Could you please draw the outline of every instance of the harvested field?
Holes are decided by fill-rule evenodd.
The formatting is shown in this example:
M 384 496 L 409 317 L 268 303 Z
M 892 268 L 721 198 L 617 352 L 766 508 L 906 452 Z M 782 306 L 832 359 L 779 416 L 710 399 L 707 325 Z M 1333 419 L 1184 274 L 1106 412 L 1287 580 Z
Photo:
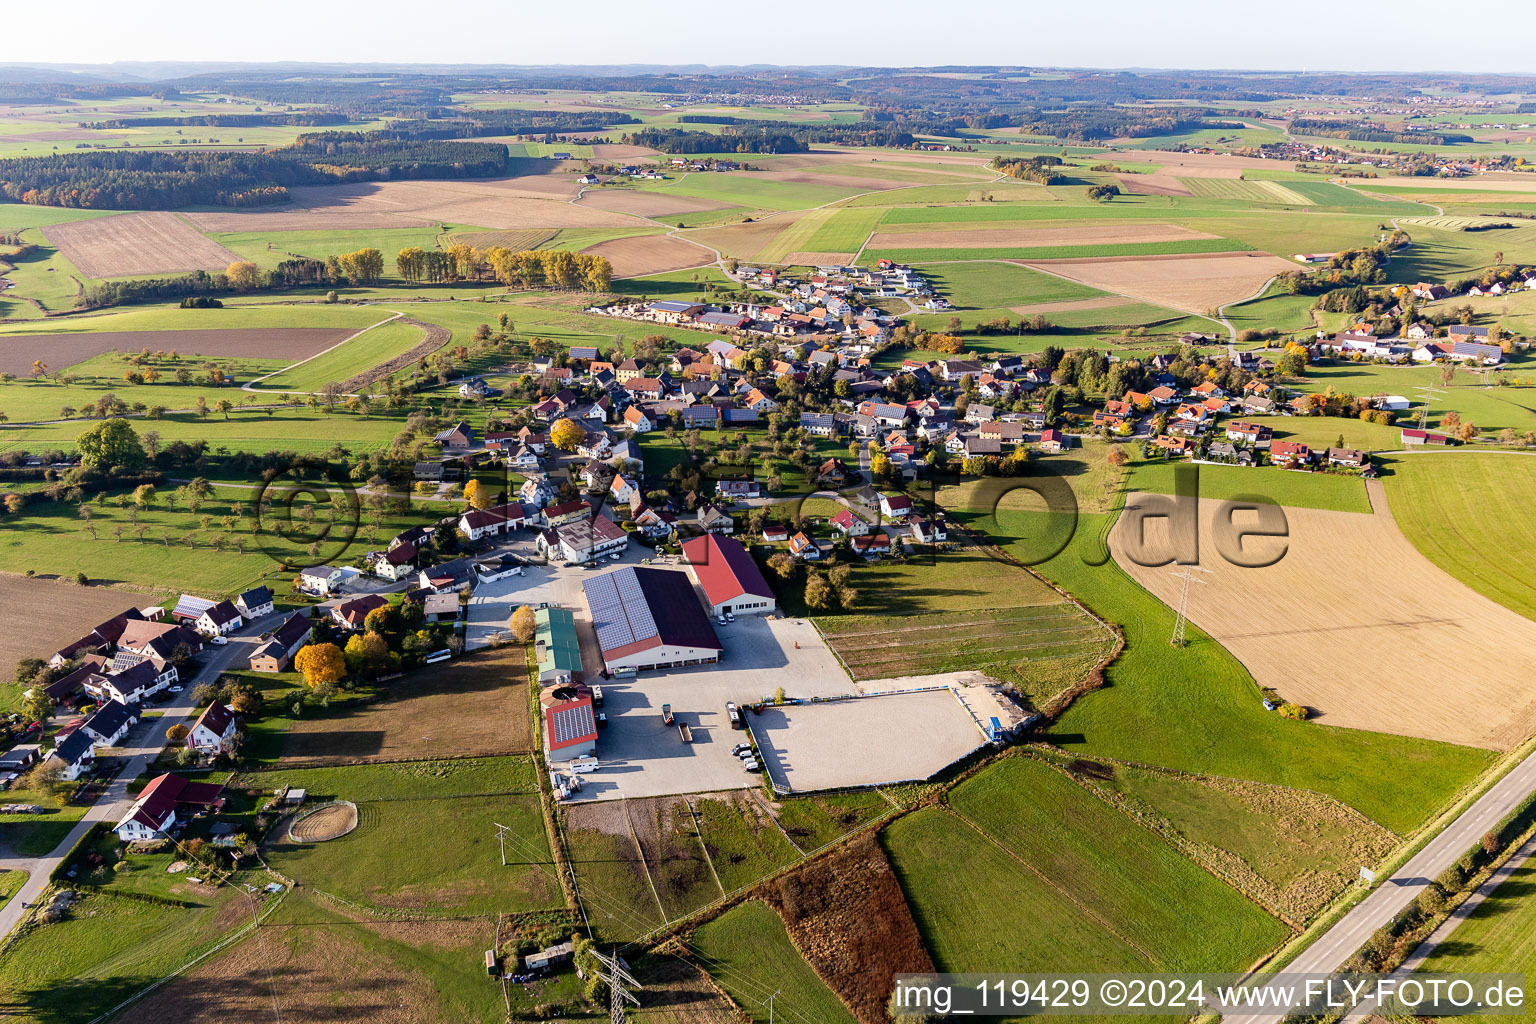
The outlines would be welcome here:
M 1284 699 L 1309 706 L 1321 723 L 1503 750 L 1513 747 L 1536 730 L 1536 704 L 1528 685 L 1536 666 L 1536 624 L 1478 594 L 1430 563 L 1401 533 L 1387 506 L 1380 481 L 1369 481 L 1374 515 L 1285 508 L 1289 531 L 1285 556 L 1266 568 L 1239 568 L 1218 554 L 1213 530 L 1201 530 L 1200 564 L 1213 572 L 1189 594 L 1189 619 L 1240 659 L 1261 686 L 1274 687 Z M 1117 528 L 1110 537 L 1110 549 L 1124 570 L 1165 603 L 1177 602 L 1180 584 L 1167 567 L 1144 568 L 1127 557 L 1127 529 Z M 1147 520 L 1149 550 L 1167 552 L 1169 519 Z M 1208 522 L 1218 503 L 1202 501 L 1201 522 Z M 1277 541 L 1251 542 L 1253 551 L 1273 552 Z M 1302 670 L 1301 663 L 1328 666 L 1328 671 Z
M 31 578 L 0 574 L 0 608 L 5 609 L 4 626 L 0 630 L 0 695 L 13 678 L 17 662 L 24 658 L 46 657 L 61 646 L 77 639 L 104 621 L 129 609 L 154 604 L 167 595 L 95 587 L 83 587 L 57 579 Z M 0 700 L 0 708 L 7 707 L 9 700 Z
M 168 212 L 139 212 L 50 225 L 41 229 L 45 237 L 87 277 L 100 278 L 148 274 L 223 270 L 240 257 L 198 232 L 177 214 Z
M 283 764 L 326 764 L 436 757 L 450 745 L 454 754 L 462 756 L 522 753 L 533 750 L 525 660 L 520 652 L 510 649 L 485 651 L 418 670 L 389 685 L 385 697 L 345 715 L 297 719 L 291 725 L 283 754 Z
M 173 351 L 185 355 L 255 357 L 298 361 L 314 355 L 357 333 L 353 328 L 286 328 L 273 330 L 253 329 L 227 329 L 7 335 L 0 338 L 0 370 L 22 377 L 31 376 L 33 360 L 41 359 L 51 368 L 64 368 L 106 352 Z
M 1394 176 L 1384 176 L 1358 181 L 1358 187 L 1365 189 L 1380 187 L 1393 187 L 1419 190 L 1476 191 L 1536 193 L 1536 175 L 1522 174 L 1503 177 L 1490 174 L 1461 178 Z
M 1239 200 L 1248 203 L 1305 206 L 1318 205 L 1306 196 L 1276 181 L 1191 176 L 1184 179 L 1184 183 L 1192 194 L 1206 198 Z
M 868 167 L 868 175 L 841 174 L 810 170 L 796 170 L 763 172 L 756 174 L 754 178 L 797 184 L 823 185 L 866 192 L 904 188 L 914 183 L 904 176 L 882 177 L 877 169 Z
M 726 256 L 746 260 L 752 259 L 780 234 L 797 220 L 800 214 L 792 213 L 770 218 L 718 227 L 710 227 L 691 230 L 685 236 L 720 251 Z
M 1293 263 L 1262 252 L 1242 253 L 1229 252 L 1156 256 L 1133 256 L 1078 259 L 1018 261 L 1023 265 L 1095 287 L 1175 309 L 1201 313 L 1213 306 L 1239 301 L 1255 295 L 1275 274 L 1296 269 Z
M 852 252 L 820 252 L 794 251 L 786 254 L 784 262 L 794 265 L 816 266 L 821 265 L 844 265 L 852 263 L 856 254 Z
M 623 162 L 648 159 L 658 156 L 657 151 L 641 146 L 618 143 L 599 143 L 593 145 L 592 150 L 594 159 L 605 161 Z
M 1176 174 L 1185 177 L 1240 177 L 1244 170 L 1289 170 L 1294 165 L 1286 161 L 1218 154 L 1180 152 L 1168 150 L 1136 150 L 1133 157 L 1137 162 L 1166 165 L 1177 169 Z
M 199 215 L 198 226 L 211 231 L 268 231 L 426 226 L 447 222 L 493 229 L 556 229 L 564 227 L 635 226 L 634 218 L 568 202 L 581 188 L 572 178 L 532 175 L 501 179 L 373 182 L 293 188 L 294 205 L 279 209 Z
M 578 205 L 606 211 L 650 218 L 679 213 L 726 209 L 734 204 L 704 198 L 647 191 L 608 189 L 587 191 L 580 199 Z
M 344 800 L 315 808 L 299 817 L 290 825 L 288 835 L 291 841 L 299 843 L 312 843 L 323 842 L 343 837 L 358 826 L 358 811 L 356 805 Z
M 1145 243 L 1215 238 L 1219 236 L 1169 224 L 1131 222 L 1127 223 L 1093 223 L 1074 226 L 1033 229 L 993 229 L 886 232 L 876 233 L 867 244 L 872 249 L 897 248 L 956 248 L 1027 247 Z
M 482 249 L 499 246 L 514 252 L 535 249 L 552 238 L 558 231 L 546 228 L 542 229 L 510 230 L 456 233 L 450 236 L 449 241 L 460 242 Z
M 1167 173 L 1151 174 L 1120 174 L 1115 176 L 1126 193 L 1142 195 L 1189 196 L 1193 193 L 1176 177 Z
M 885 1001 L 897 974 L 929 972 L 934 969 L 898 882 L 874 833 L 868 833 L 776 880 L 768 889 L 767 900 L 779 913 L 796 948 L 826 984 L 853 1012 L 860 1024 L 885 1024 Z
M 715 255 L 705 248 L 675 236 L 665 235 L 650 235 L 609 240 L 590 247 L 582 251 L 607 258 L 612 266 L 614 279 L 644 276 L 705 265 L 715 262 Z

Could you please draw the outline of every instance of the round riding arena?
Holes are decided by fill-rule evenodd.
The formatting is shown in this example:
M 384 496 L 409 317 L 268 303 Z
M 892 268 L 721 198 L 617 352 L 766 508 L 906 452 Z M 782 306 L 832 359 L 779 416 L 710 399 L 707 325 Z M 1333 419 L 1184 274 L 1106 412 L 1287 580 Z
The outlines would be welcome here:
M 348 801 L 337 801 L 318 806 L 302 813 L 291 823 L 288 832 L 288 839 L 293 842 L 304 843 L 318 843 L 342 837 L 354 830 L 359 822 L 356 805 Z

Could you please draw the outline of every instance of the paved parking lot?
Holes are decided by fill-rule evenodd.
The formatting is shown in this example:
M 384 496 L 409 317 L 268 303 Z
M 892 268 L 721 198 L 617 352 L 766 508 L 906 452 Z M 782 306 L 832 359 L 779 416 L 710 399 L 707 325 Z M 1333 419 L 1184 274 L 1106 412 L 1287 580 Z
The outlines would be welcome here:
M 767 708 L 752 720 L 752 727 L 771 777 L 798 792 L 923 779 L 984 743 L 985 737 L 952 692 L 947 689 L 912 693 L 893 693 L 831 703 Z

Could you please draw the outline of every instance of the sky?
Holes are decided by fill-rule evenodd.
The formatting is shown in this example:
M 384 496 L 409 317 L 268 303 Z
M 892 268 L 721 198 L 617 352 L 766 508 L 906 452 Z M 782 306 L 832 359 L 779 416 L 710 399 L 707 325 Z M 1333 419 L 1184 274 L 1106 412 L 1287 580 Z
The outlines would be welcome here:
M 1536 57 L 1528 30 L 1496 31 L 1484 17 L 1459 17 L 1432 0 L 1360 0 L 1332 5 L 1324 18 L 1283 5 L 1263 8 L 1249 0 L 1101 0 L 1089 4 L 1019 0 L 970 0 L 952 5 L 928 0 L 893 0 L 848 4 L 755 4 L 729 0 L 575 0 L 457 0 L 442 4 L 395 0 L 270 0 L 254 5 L 168 3 L 164 0 L 77 0 L 63 17 L 47 3 L 8 3 L 0 35 L 9 41 L 3 60 L 45 63 L 101 63 L 162 60 L 560 64 L 615 63 L 915 66 L 958 64 L 1266 70 L 1536 72 Z M 1431 25 L 1433 46 L 1411 45 Z M 1509 25 L 1528 25 L 1521 13 Z

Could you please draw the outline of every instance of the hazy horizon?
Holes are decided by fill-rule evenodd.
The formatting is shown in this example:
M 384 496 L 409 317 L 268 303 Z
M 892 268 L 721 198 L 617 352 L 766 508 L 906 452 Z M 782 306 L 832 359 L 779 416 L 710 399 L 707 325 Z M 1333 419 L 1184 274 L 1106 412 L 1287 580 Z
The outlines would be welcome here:
M 1324 36 L 1310 18 L 1234 19 L 1231 4 L 1191 0 L 1158 6 L 1130 0 L 1103 0 L 1087 18 L 1079 7 L 982 3 L 950 18 L 915 0 L 893 0 L 876 7 L 820 9 L 786 27 L 784 12 L 756 13 L 697 0 L 681 0 L 662 10 L 603 0 L 572 9 L 468 0 L 438 18 L 425 17 L 419 5 L 387 0 L 365 5 L 351 0 L 319 5 L 280 0 L 239 16 L 212 13 L 191 23 L 171 8 L 164 19 L 146 17 L 145 6 L 86 0 L 61 23 L 57 13 L 26 4 L 8 13 L 8 36 L 27 57 L 5 65 L 109 65 L 115 62 L 270 63 L 564 66 L 617 65 L 929 67 L 951 65 L 1016 65 L 1109 70 L 1209 70 L 1239 72 L 1536 74 L 1523 32 L 1489 33 L 1483 20 L 1447 18 L 1444 7 L 1420 0 L 1348 5 L 1330 10 Z M 1434 25 L 1436 67 L 1405 67 L 1401 49 L 1382 39 L 1388 28 Z

